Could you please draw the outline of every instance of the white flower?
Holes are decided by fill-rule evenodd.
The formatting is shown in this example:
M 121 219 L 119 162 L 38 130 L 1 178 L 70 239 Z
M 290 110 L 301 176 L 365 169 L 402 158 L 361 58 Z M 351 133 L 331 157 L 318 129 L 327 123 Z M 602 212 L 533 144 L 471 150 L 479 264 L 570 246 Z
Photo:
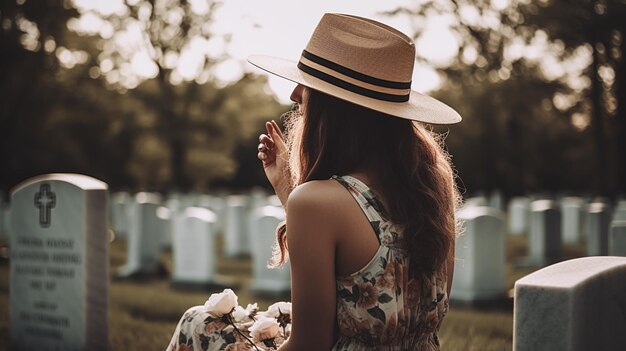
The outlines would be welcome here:
M 211 295 L 204 305 L 208 313 L 215 317 L 221 317 L 226 314 L 230 313 L 238 304 L 238 298 L 236 294 L 230 289 L 226 289 L 221 293 L 215 293 Z
M 291 314 L 292 306 L 291 302 L 277 302 L 269 306 L 267 311 L 262 314 L 267 317 L 278 318 L 280 313 L 281 314 L 286 314 L 290 316 Z
M 258 305 L 259 304 L 256 303 L 252 304 L 248 304 L 246 308 L 244 310 L 244 308 L 240 306 L 236 306 L 235 309 L 232 314 L 233 318 L 235 322 L 242 323 L 246 321 L 252 315 L 258 310 Z
M 255 342 L 261 342 L 259 341 L 274 339 L 279 333 L 279 325 L 277 321 L 273 318 L 263 317 L 259 317 L 252 325 L 249 329 L 250 335 Z

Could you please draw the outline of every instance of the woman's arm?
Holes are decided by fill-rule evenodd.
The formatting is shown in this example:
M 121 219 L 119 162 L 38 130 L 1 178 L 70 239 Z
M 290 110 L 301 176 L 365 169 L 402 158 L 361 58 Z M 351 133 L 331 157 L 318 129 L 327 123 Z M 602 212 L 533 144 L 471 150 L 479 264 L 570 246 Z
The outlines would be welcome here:
M 288 198 L 287 237 L 291 269 L 292 289 L 292 330 L 290 338 L 280 349 L 281 351 L 296 350 L 330 350 L 334 342 L 333 337 L 336 310 L 335 263 L 336 236 L 335 232 L 337 215 L 328 204 L 332 202 L 332 194 L 328 193 L 328 186 L 322 181 L 312 181 L 299 186 L 292 191 Z

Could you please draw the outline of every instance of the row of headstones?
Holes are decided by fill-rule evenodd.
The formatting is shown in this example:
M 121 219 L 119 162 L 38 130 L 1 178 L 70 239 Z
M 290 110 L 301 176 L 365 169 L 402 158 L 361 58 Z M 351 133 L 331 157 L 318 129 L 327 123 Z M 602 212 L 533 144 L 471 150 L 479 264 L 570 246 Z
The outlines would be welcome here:
M 487 202 L 479 201 L 475 198 L 465 203 L 456 216 L 463 222 L 463 232 L 457 239 L 455 253 L 455 273 L 451 295 L 452 302 L 473 303 L 487 302 L 506 298 L 505 277 L 505 217 L 503 212 L 493 207 L 485 206 Z M 528 204 L 524 210 L 530 212 L 523 215 L 529 218 L 529 243 L 528 256 L 523 264 L 527 266 L 541 267 L 561 260 L 562 232 L 562 222 L 561 208 L 569 208 L 569 203 L 562 204 L 560 209 L 552 200 L 536 200 Z M 600 202 L 593 202 L 588 207 L 587 224 L 588 222 L 587 249 L 588 256 L 607 255 L 626 256 L 626 221 L 622 220 L 626 215 L 626 203 L 621 201 L 613 213 L 613 221 L 609 224 L 609 206 Z M 519 205 L 519 198 L 512 200 L 509 206 L 508 222 L 515 221 L 515 207 Z
M 618 203 L 611 225 L 607 226 L 609 206 L 601 202 L 594 202 L 588 205 L 588 232 L 599 231 L 596 238 L 588 233 L 588 246 L 592 240 L 602 241 L 615 256 L 592 256 L 565 261 L 550 265 L 516 281 L 514 291 L 513 351 L 550 351 L 554 350 L 583 351 L 589 350 L 604 351 L 621 350 L 626 348 L 626 321 L 624 317 L 626 302 L 626 256 L 626 221 L 622 220 L 626 210 L 623 202 Z M 451 296 L 452 301 L 467 303 L 487 302 L 492 303 L 505 298 L 505 226 L 504 215 L 500 210 L 470 202 L 457 215 L 464 223 L 464 234 L 457 239 L 455 268 Z M 552 201 L 540 200 L 530 203 L 529 261 L 533 263 L 550 262 L 558 258 L 559 251 L 552 250 L 561 244 L 560 216 L 559 209 Z M 598 228 L 602 225 L 610 228 L 608 238 Z M 549 251 L 549 243 L 554 243 Z
M 109 208 L 109 193 L 105 183 L 83 175 L 67 174 L 50 174 L 28 180 L 15 187 L 11 194 L 10 238 L 10 321 L 11 349 L 18 350 L 82 350 L 86 349 L 103 350 L 108 348 L 108 324 L 109 244 L 113 237 L 109 228 L 109 209 L 115 212 L 115 206 Z M 128 261 L 122 273 L 127 274 L 132 270 L 154 267 L 156 260 L 148 251 L 161 249 L 164 243 L 162 234 L 169 218 L 172 223 L 172 247 L 174 259 L 173 280 L 178 283 L 207 285 L 213 282 L 217 256 L 215 241 L 219 226 L 219 216 L 210 209 L 194 206 L 177 209 L 176 213 L 168 213 L 167 209 L 158 205 L 158 197 L 140 192 L 122 213 L 127 220 L 126 233 L 129 250 Z M 258 202 L 249 217 L 244 217 L 240 207 L 245 202 L 243 197 L 228 197 L 225 202 L 224 229 L 249 221 L 248 225 L 255 228 L 255 235 L 249 236 L 254 265 L 254 278 L 252 289 L 261 292 L 283 292 L 290 288 L 289 266 L 269 271 L 266 266 L 270 257 L 276 228 L 285 217 L 284 210 L 270 202 Z
M 217 274 L 218 253 L 217 240 L 219 235 L 223 235 L 223 257 L 231 257 L 251 256 L 253 264 L 253 281 L 251 286 L 252 292 L 276 295 L 287 293 L 290 289 L 290 276 L 288 264 L 278 269 L 268 269 L 267 265 L 272 253 L 276 228 L 285 217 L 285 213 L 276 197 L 270 197 L 258 190 L 249 195 L 233 195 L 221 197 L 205 195 L 177 196 L 171 197 L 162 204 L 159 196 L 141 192 L 133 197 L 124 193 L 114 193 L 111 208 L 112 226 L 120 236 L 126 237 L 127 243 L 127 264 L 119 269 L 117 276 L 121 278 L 150 275 L 156 273 L 160 254 L 166 248 L 171 248 L 173 260 L 172 285 L 179 287 L 203 287 L 210 288 L 222 285 Z

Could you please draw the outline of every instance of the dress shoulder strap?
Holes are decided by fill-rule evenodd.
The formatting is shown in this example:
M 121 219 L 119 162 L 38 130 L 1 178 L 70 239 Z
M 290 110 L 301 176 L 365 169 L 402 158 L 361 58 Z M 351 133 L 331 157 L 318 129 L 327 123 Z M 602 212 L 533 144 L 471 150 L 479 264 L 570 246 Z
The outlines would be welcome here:
M 386 221 L 385 211 L 382 203 L 371 190 L 370 188 L 357 178 L 350 176 L 335 176 L 331 177 L 344 186 L 355 199 L 368 219 L 374 230 L 379 241 L 381 240 L 380 224 Z

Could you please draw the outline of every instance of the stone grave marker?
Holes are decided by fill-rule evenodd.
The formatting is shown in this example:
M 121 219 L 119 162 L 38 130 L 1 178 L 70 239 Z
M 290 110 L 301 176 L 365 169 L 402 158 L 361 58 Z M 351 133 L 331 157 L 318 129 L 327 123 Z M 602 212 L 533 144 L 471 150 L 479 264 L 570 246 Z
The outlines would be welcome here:
M 289 262 L 285 263 L 282 267 L 275 269 L 271 269 L 267 267 L 270 260 L 275 242 L 275 232 L 279 223 L 285 220 L 285 212 L 281 207 L 269 206 L 264 206 L 256 209 L 253 213 L 254 223 L 256 224 L 257 230 L 255 234 L 251 239 L 253 271 L 253 280 L 251 286 L 251 291 L 256 294 L 265 295 L 280 296 L 288 294 L 290 290 L 291 284 Z
M 10 215 L 10 206 L 8 203 L 4 203 L 4 201 L 0 201 L 0 244 L 8 244 L 9 240 Z
M 171 219 L 173 215 L 172 211 L 166 206 L 159 206 L 156 211 L 157 221 L 158 222 L 156 227 L 158 230 L 158 235 L 160 243 L 161 250 L 171 250 L 172 245 L 171 226 Z
M 610 219 L 610 210 L 608 204 L 601 202 L 593 202 L 589 204 L 587 211 L 587 238 L 586 247 L 588 256 L 599 256 L 608 254 L 608 238 Z
M 135 200 L 129 208 L 129 227 L 127 243 L 127 263 L 117 271 L 117 278 L 131 278 L 141 276 L 147 276 L 155 274 L 158 268 L 158 262 L 162 247 L 161 235 L 163 223 L 157 216 L 157 210 L 160 206 L 160 196 L 150 193 L 139 193 L 135 195 Z
M 489 199 L 489 207 L 495 208 L 501 211 L 503 210 L 504 198 L 504 197 L 501 190 L 495 190 L 491 192 Z
M 126 192 L 116 192 L 111 195 L 110 213 L 111 221 L 111 226 L 115 234 L 115 238 L 127 238 L 128 230 L 129 226 L 128 209 L 132 200 L 130 194 Z
M 10 341 L 12 350 L 108 350 L 108 224 L 108 192 L 106 184 L 88 176 L 73 174 L 50 174 L 29 179 L 19 184 L 12 190 L 10 285 Z
M 561 201 L 561 223 L 563 243 L 570 244 L 576 244 L 582 242 L 582 210 L 583 202 L 581 198 L 577 197 L 564 197 Z
M 257 234 L 258 228 L 256 224 L 256 219 L 253 212 L 257 209 L 267 205 L 268 203 L 268 197 L 265 191 L 262 188 L 256 187 L 249 192 L 248 197 L 248 207 L 247 211 L 248 215 L 248 222 L 247 226 L 248 230 L 249 242 L 252 242 L 252 238 Z
M 533 266 L 542 266 L 556 262 L 561 259 L 561 214 L 559 209 L 552 200 L 536 200 L 531 203 L 531 223 L 529 237 L 529 256 L 526 264 Z
M 515 284 L 513 350 L 520 351 L 609 351 L 622 350 L 626 344 L 626 320 L 624 316 L 624 306 L 626 306 L 626 257 L 584 257 L 558 263 L 544 268 L 518 280 Z
M 609 255 L 614 256 L 626 256 L 626 220 L 620 220 L 611 222 L 609 234 Z
M 612 221 L 626 221 L 626 200 L 619 200 L 617 204 L 614 211 Z
M 209 209 L 197 207 L 186 208 L 175 220 L 173 239 L 173 267 L 172 286 L 179 288 L 197 287 L 212 289 L 222 284 L 217 283 L 216 275 L 217 255 L 216 235 L 215 230 L 216 215 Z
M 229 257 L 233 257 L 248 256 L 250 253 L 250 245 L 248 232 L 247 201 L 247 197 L 243 195 L 232 195 L 227 197 L 226 204 L 226 221 L 224 231 L 224 256 Z
M 488 206 L 489 204 L 487 198 L 483 196 L 473 196 L 475 197 L 470 197 L 466 199 L 465 200 L 462 207 L 467 208 L 465 207 L 469 207 Z
M 463 223 L 464 231 L 456 242 L 454 277 L 451 294 L 452 301 L 471 304 L 499 300 L 506 297 L 505 280 L 505 234 L 503 213 L 495 208 L 485 207 L 472 207 L 459 212 L 459 218 Z
M 530 200 L 526 197 L 515 197 L 510 200 L 508 207 L 507 219 L 508 229 L 508 233 L 512 235 L 520 235 L 528 233 L 530 218 Z

